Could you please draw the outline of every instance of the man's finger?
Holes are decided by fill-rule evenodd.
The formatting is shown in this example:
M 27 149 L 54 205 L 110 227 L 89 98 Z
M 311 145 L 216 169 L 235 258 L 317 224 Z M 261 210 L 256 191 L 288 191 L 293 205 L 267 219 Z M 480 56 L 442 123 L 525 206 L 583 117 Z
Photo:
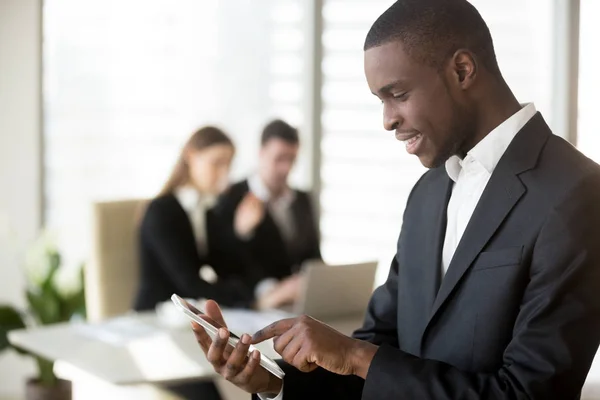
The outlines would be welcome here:
M 260 202 L 260 200 L 253 192 L 249 191 L 246 195 L 245 198 L 247 201 L 252 202 Z
M 221 328 L 217 333 L 216 337 L 209 349 L 206 355 L 208 361 L 212 364 L 215 369 L 222 367 L 225 361 L 224 358 L 224 351 L 227 345 L 229 336 L 229 332 L 225 328 Z
M 258 201 L 260 201 L 252 192 L 248 192 L 241 202 L 240 207 L 247 207 L 245 208 L 252 207 Z
M 306 354 L 300 349 L 296 354 L 292 360 L 285 360 L 299 370 L 303 372 L 311 372 L 319 366 L 315 363 L 310 362 Z
M 197 341 L 204 352 L 206 354 L 212 343 L 210 336 L 206 332 L 200 325 L 195 322 L 191 322 L 193 331 Z
M 220 308 L 216 302 L 212 300 L 207 300 L 205 307 L 206 315 L 212 319 L 223 327 L 226 327 L 226 324 L 222 315 Z
M 280 349 L 282 350 L 277 352 L 282 356 L 283 360 L 293 365 L 293 363 L 296 359 L 298 354 L 302 348 L 303 342 L 301 338 L 297 337 L 292 337 L 292 340 L 290 340 Z
M 279 336 L 286 332 L 295 324 L 296 318 L 288 318 L 290 319 L 285 319 L 275 322 L 260 330 L 255 333 L 252 338 L 252 344 L 256 344 L 277 336 Z
M 295 336 L 293 330 L 289 330 L 280 336 L 276 336 L 273 343 L 273 347 L 277 353 L 283 356 L 283 352 L 288 345 L 294 338 Z
M 250 355 L 247 363 L 243 370 L 237 375 L 236 381 L 241 384 L 248 382 L 255 373 L 258 368 L 260 364 L 260 353 L 258 350 L 254 350 L 252 354 Z
M 249 335 L 244 334 L 229 357 L 227 357 L 227 361 L 225 365 L 224 377 L 229 380 L 233 379 L 237 374 L 245 368 L 246 361 L 247 357 L 250 340 Z

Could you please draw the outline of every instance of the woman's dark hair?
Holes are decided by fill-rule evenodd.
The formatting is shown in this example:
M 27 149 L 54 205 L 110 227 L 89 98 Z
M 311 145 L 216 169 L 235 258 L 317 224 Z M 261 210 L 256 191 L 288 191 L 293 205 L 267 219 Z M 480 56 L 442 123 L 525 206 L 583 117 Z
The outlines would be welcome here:
M 189 182 L 189 167 L 186 161 L 186 155 L 190 150 L 200 151 L 216 145 L 226 145 L 235 148 L 232 141 L 221 129 L 211 126 L 207 126 L 199 129 L 190 137 L 184 146 L 170 176 L 158 195 L 161 196 L 173 193 L 174 189 Z

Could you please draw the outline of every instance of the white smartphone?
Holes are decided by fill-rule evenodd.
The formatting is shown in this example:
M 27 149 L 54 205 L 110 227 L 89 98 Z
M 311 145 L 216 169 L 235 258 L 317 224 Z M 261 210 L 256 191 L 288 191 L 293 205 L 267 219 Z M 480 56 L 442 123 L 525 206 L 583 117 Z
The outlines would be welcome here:
M 176 306 L 189 318 L 203 327 L 213 341 L 216 338 L 218 331 L 222 326 L 206 315 L 203 311 L 199 310 L 179 296 L 173 293 L 171 299 Z M 284 371 L 279 366 L 276 362 L 261 353 L 260 364 L 263 368 L 277 377 L 283 379 L 285 375 Z M 230 331 L 230 335 L 228 341 L 229 346 L 235 347 L 241 338 Z M 248 351 L 248 356 L 256 349 L 254 346 L 250 345 Z

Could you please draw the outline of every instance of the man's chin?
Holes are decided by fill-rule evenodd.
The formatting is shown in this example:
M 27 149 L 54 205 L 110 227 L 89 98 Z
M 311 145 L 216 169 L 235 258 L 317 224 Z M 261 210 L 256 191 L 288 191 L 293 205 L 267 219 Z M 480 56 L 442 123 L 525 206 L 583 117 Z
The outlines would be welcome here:
M 428 169 L 432 169 L 437 168 L 445 164 L 450 157 L 453 152 L 439 152 L 434 154 L 428 153 L 417 155 L 422 165 Z
M 443 161 L 440 161 L 426 155 L 422 155 L 424 156 L 418 156 L 419 160 L 424 167 L 430 169 L 436 168 L 443 164 Z

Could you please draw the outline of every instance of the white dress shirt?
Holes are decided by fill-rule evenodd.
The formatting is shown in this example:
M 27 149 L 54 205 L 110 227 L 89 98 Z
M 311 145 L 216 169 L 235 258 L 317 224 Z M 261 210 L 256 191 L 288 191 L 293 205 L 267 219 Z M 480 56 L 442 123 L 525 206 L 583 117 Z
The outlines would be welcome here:
M 447 160 L 445 165 L 448 175 L 454 182 L 450 199 L 447 208 L 447 226 L 443 249 L 442 266 L 442 277 L 446 273 L 457 247 L 486 186 L 496 166 L 514 138 L 523 127 L 536 113 L 535 106 L 531 103 L 525 105 L 518 111 L 493 130 L 468 152 L 464 159 L 454 156 Z M 258 394 L 262 400 L 283 400 L 283 387 L 281 391 L 275 398 L 269 398 L 264 395 Z
M 178 188 L 174 191 L 174 195 L 187 215 L 190 220 L 199 256 L 207 255 L 208 250 L 208 241 L 206 227 L 206 212 L 216 204 L 216 196 L 201 196 L 197 189 L 190 186 L 183 186 Z M 210 283 L 214 283 L 218 278 L 212 267 L 205 265 L 199 267 L 199 276 L 204 280 Z
M 494 170 L 501 158 L 516 135 L 535 114 L 536 110 L 534 105 L 531 103 L 526 105 L 494 129 L 466 154 L 464 159 L 454 156 L 447 160 L 445 167 L 449 176 L 454 182 L 450 199 L 447 208 L 447 224 L 442 256 L 442 276 L 444 276 L 448 268 L 469 221 Z

